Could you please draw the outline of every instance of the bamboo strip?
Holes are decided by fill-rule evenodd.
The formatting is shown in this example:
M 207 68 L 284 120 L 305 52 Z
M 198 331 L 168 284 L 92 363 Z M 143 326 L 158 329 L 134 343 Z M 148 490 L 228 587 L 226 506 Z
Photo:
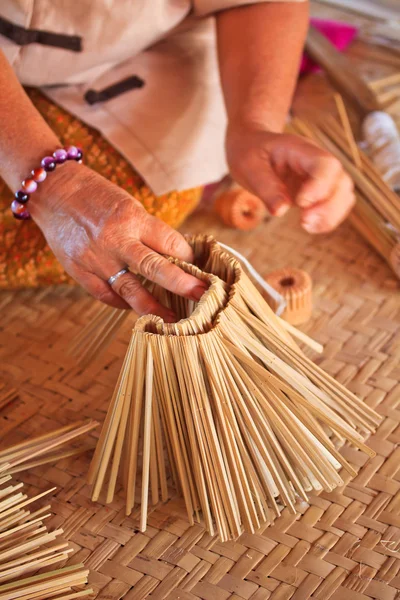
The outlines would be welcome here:
M 336 93 L 334 97 L 336 105 L 340 118 L 347 140 L 349 146 L 351 150 L 352 157 L 354 162 L 359 169 L 362 170 L 362 163 L 357 144 L 356 143 L 353 134 L 349 119 L 343 100 L 342 96 Z

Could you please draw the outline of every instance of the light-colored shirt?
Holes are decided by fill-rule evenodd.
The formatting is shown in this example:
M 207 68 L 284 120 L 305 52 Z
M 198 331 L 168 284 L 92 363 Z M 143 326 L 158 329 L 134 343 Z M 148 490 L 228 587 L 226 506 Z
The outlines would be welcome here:
M 0 0 L 0 45 L 22 84 L 41 88 L 47 96 L 88 124 L 99 130 L 142 176 L 157 195 L 173 190 L 187 189 L 220 179 L 227 171 L 224 149 L 226 118 L 219 78 L 216 49 L 214 15 L 217 11 L 263 0 Z

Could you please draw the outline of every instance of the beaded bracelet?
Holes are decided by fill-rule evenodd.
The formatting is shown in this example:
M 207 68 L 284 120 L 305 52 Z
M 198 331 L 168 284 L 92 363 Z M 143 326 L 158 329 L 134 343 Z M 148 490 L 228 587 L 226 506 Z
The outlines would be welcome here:
M 26 207 L 27 202 L 29 201 L 30 195 L 36 191 L 39 183 L 43 182 L 46 178 L 48 173 L 54 171 L 57 165 L 61 165 L 68 160 L 74 160 L 80 163 L 82 162 L 83 152 L 75 146 L 71 146 L 65 149 L 57 149 L 52 156 L 47 156 L 42 159 L 40 167 L 32 170 L 30 177 L 24 180 L 21 185 L 21 189 L 15 193 L 15 198 L 10 206 L 14 217 L 20 220 L 26 220 L 32 218 Z

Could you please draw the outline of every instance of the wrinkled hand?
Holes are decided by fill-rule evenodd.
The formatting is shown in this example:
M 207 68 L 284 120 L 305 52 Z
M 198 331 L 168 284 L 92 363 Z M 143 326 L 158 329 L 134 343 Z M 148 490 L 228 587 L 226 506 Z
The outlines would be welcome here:
M 193 259 L 191 248 L 182 236 L 160 220 L 148 214 L 139 202 L 126 192 L 83 165 L 68 162 L 49 177 L 29 204 L 32 216 L 42 230 L 51 249 L 70 275 L 96 298 L 107 304 L 122 308 L 132 307 L 138 314 L 156 314 L 168 321 L 174 321 L 173 313 L 157 301 L 141 284 L 138 278 L 132 273 L 123 274 L 110 288 L 107 279 L 126 266 L 150 280 L 175 293 L 198 301 L 205 290 L 205 284 L 169 262 L 163 255 L 170 255 L 189 262 Z
M 301 210 L 301 223 L 304 229 L 310 233 L 325 233 L 334 229 L 347 217 L 355 202 L 352 180 L 345 172 L 339 160 L 312 142 L 295 135 L 270 133 L 258 126 L 234 127 L 230 126 L 228 130 L 226 142 L 227 158 L 232 176 L 238 183 L 263 200 L 272 215 L 281 216 L 287 212 L 291 205 L 297 205 Z

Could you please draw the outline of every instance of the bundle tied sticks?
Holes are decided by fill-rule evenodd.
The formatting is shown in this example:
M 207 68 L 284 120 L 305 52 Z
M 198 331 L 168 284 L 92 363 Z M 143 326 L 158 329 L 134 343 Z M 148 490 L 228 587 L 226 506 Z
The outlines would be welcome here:
M 179 320 L 172 325 L 155 316 L 142 317 L 136 323 L 90 468 L 89 480 L 93 487 L 92 498 L 96 501 L 104 490 L 106 502 L 113 500 L 119 477 L 125 491 L 128 516 L 140 501 L 140 529 L 145 531 L 149 506 L 169 498 L 169 472 L 175 488 L 183 497 L 190 522 L 201 521 L 212 535 L 217 532 L 223 541 L 238 537 L 244 531 L 253 532 L 279 515 L 284 505 L 294 512 L 297 498 L 307 499 L 308 492 L 334 489 L 344 483 L 338 471 L 341 467 L 353 476 L 357 473 L 340 454 L 338 447 L 347 441 L 371 456 L 375 455 L 364 443 L 365 436 L 378 425 L 381 417 L 306 357 L 295 342 L 296 338 L 318 350 L 317 344 L 276 316 L 243 271 L 238 261 L 225 252 L 212 237 L 195 236 L 191 240 L 196 266 L 174 261 L 183 269 L 210 284 L 198 305 L 151 284 L 150 288 L 161 302 L 175 311 Z

